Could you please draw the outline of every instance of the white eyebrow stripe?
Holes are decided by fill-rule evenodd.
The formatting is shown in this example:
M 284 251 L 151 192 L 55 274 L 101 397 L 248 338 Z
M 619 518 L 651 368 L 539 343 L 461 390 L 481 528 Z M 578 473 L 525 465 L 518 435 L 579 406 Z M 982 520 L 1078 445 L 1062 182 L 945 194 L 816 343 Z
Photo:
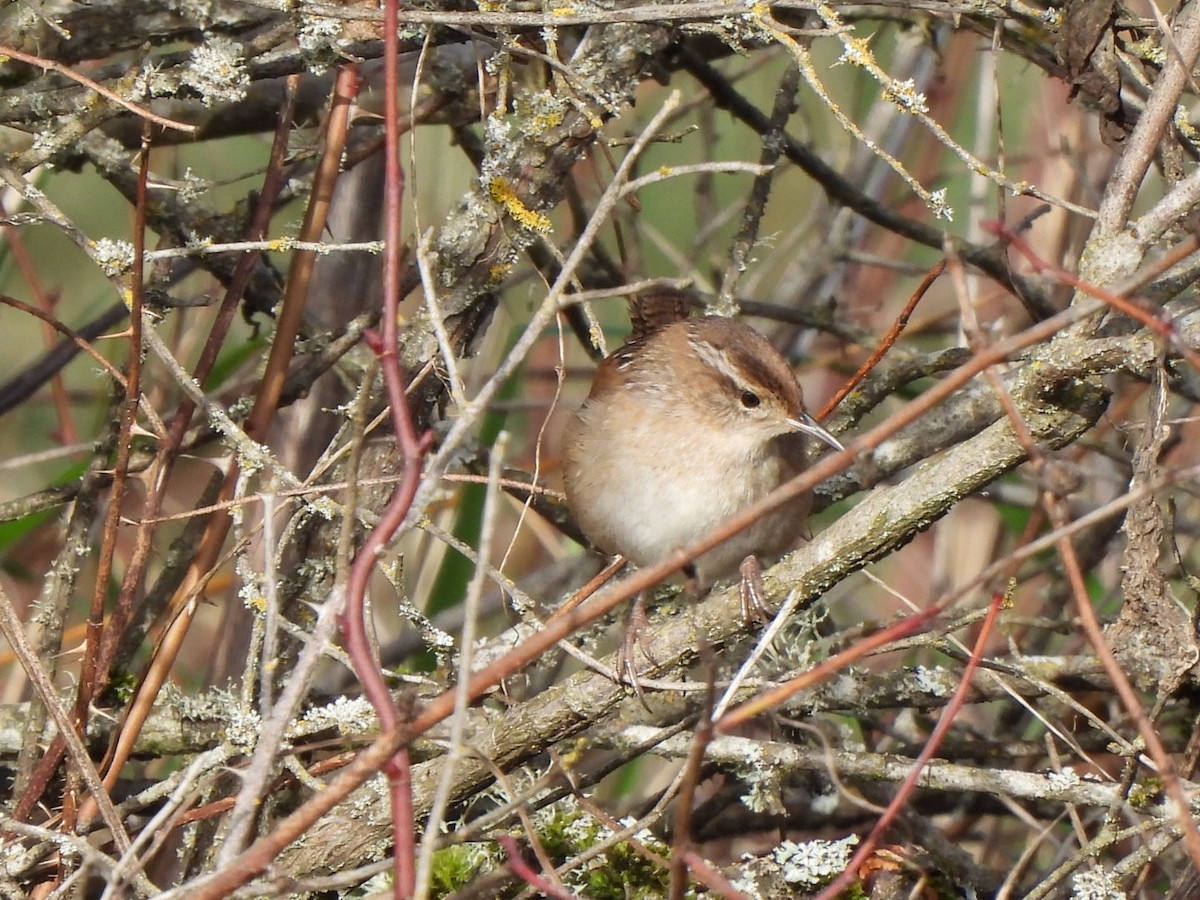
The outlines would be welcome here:
M 710 342 L 689 337 L 689 344 L 700 359 L 727 377 L 736 385 L 740 386 L 744 385 L 745 379 L 739 376 L 738 372 L 732 364 L 727 353 L 715 347 Z

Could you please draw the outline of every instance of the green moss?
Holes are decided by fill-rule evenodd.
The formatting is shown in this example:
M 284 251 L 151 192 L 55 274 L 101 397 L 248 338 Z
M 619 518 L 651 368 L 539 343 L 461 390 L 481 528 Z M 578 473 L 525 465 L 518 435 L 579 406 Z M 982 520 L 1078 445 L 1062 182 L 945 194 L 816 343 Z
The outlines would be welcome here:
M 666 896 L 669 886 L 669 870 L 641 856 L 627 840 L 611 848 L 584 868 L 567 874 L 564 879 L 568 887 L 592 900 L 649 900 Z M 539 822 L 543 847 L 557 865 L 576 857 L 609 836 L 608 830 L 586 813 L 570 807 L 560 806 Z M 666 857 L 670 849 L 653 838 L 642 833 L 637 839 L 655 853 Z
M 582 873 L 581 893 L 592 900 L 652 900 L 666 896 L 669 886 L 669 871 L 642 857 L 626 842 L 609 849 L 602 858 L 603 863 Z
M 114 702 L 114 705 L 123 705 L 132 699 L 138 683 L 137 676 L 126 670 L 122 669 L 114 672 L 110 677 L 109 683 L 102 697 L 103 702 Z
M 1161 779 L 1155 776 L 1150 776 L 1134 784 L 1130 790 L 1128 797 L 1130 805 L 1135 809 L 1141 809 L 1153 803 L 1163 794 L 1163 784 Z
M 490 867 L 495 861 L 490 851 L 476 844 L 460 844 L 451 846 L 437 852 L 433 856 L 430 872 L 430 896 L 436 898 L 445 897 L 468 886 L 486 865 Z
M 934 873 L 928 881 L 934 889 L 939 900 L 956 900 L 962 896 L 952 879 L 942 873 Z

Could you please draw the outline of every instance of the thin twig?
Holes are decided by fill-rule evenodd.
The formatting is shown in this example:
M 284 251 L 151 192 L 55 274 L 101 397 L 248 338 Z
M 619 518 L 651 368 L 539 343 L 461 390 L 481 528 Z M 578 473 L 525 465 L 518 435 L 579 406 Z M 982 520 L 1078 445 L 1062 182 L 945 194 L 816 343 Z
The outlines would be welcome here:
M 695 729 L 691 749 L 683 769 L 673 833 L 668 900 L 683 900 L 688 883 L 688 859 L 694 852 L 695 843 L 692 832 L 692 817 L 696 791 L 702 777 L 706 750 L 715 733 L 713 725 L 714 685 L 715 673 L 709 665 L 708 689 L 703 708 Z
M 1189 361 L 1196 370 L 1200 372 L 1200 354 L 1182 341 L 1173 325 L 1140 306 L 1137 302 L 1124 294 L 1092 283 L 1060 267 L 1052 265 L 1041 258 L 1020 235 L 1008 230 L 1001 224 L 992 222 L 983 224 L 1000 236 L 1016 249 L 1039 271 L 1044 271 L 1064 283 L 1087 295 L 1098 299 L 1114 309 L 1134 319 L 1156 334 L 1165 339 Z
M 101 817 L 121 852 L 128 852 L 131 841 L 116 811 L 85 746 L 76 731 L 71 717 L 59 698 L 27 641 L 19 618 L 6 592 L 0 586 L 0 631 L 19 660 L 39 698 L 51 715 L 65 742 L 67 752 L 83 779 L 100 812 Z M 142 875 L 138 880 L 143 889 L 149 884 Z
M 456 666 L 458 672 L 456 708 L 452 716 L 448 745 L 438 783 L 425 825 L 416 867 L 415 896 L 426 897 L 432 871 L 433 857 L 453 785 L 456 762 L 465 754 L 467 716 L 470 699 L 468 691 L 468 675 L 472 669 L 481 597 L 489 574 L 487 565 L 495 532 L 499 477 L 507 444 L 507 434 L 502 432 L 493 446 L 488 471 L 488 488 L 484 502 L 479 544 L 474 572 L 463 605 L 463 625 L 459 641 L 459 653 Z
M 1124 228 L 1136 200 L 1149 165 L 1160 148 L 1163 134 L 1175 113 L 1179 97 L 1200 54 L 1200 4 L 1188 4 L 1182 7 L 1178 23 L 1179 35 L 1172 43 L 1178 52 L 1172 54 L 1155 80 L 1153 90 L 1129 137 L 1113 172 L 1107 181 L 1097 220 L 1097 235 L 1102 236 L 1114 235 Z
M 194 135 L 199 129 L 195 126 L 173 120 L 156 114 L 121 97 L 107 88 L 66 66 L 56 61 L 24 53 L 13 48 L 0 45 L 0 55 L 7 56 L 42 69 L 56 72 L 90 89 L 144 119 L 164 127 Z
M 853 375 L 830 399 L 816 417 L 818 421 L 824 421 L 838 406 L 845 397 L 850 394 L 877 365 L 892 347 L 906 326 L 917 305 L 935 281 L 945 269 L 946 262 L 943 258 L 927 271 L 924 277 L 887 333 L 881 340 L 868 358 Z
M 80 684 L 73 713 L 77 734 L 86 735 L 92 697 L 97 694 L 97 678 L 107 681 L 107 675 L 98 675 L 98 665 L 102 658 L 102 641 L 105 624 L 105 607 L 109 591 L 122 508 L 128 483 L 133 428 L 138 416 L 143 353 L 142 316 L 144 293 L 144 266 L 141 255 L 145 248 L 147 187 L 150 153 L 149 128 L 145 127 L 140 157 L 138 190 L 134 230 L 135 259 L 130 294 L 131 326 L 129 332 L 130 346 L 124 398 L 119 411 L 120 424 L 110 501 L 105 516 L 102 540 L 87 622 L 84 653 L 79 676 Z M 74 809 L 68 806 L 67 825 L 74 826 Z
M 220 555 L 229 526 L 229 517 L 218 514 L 211 521 L 166 612 L 168 624 L 125 714 L 123 725 L 107 755 L 106 783 L 114 785 L 166 678 L 192 621 L 200 589 Z M 233 281 L 197 364 L 194 378 L 183 371 L 153 329 L 146 329 L 146 344 L 172 372 L 186 396 L 170 426 L 168 440 L 160 450 L 155 467 L 157 489 L 150 504 L 151 515 L 156 515 L 165 499 L 170 472 L 194 410 L 203 406 L 215 420 L 215 407 L 207 401 L 198 382 L 210 372 L 241 295 L 234 290 L 244 288 L 246 282 Z M 150 529 L 139 529 L 139 542 L 119 596 L 117 610 L 106 632 L 101 654 L 102 664 L 115 654 L 119 639 L 132 608 L 134 595 L 150 551 Z M 272 149 L 272 160 L 282 162 L 294 103 L 295 83 L 290 82 Z M 261 197 L 252 225 L 252 238 L 260 238 L 269 223 L 271 205 Z M 263 194 L 281 189 L 280 167 L 271 166 Z M 235 464 L 227 474 L 220 496 L 230 500 L 238 475 Z M 223 429 L 229 439 L 245 433 L 230 421 Z M 244 274 L 247 281 L 254 262 L 252 257 L 242 260 Z M 252 421 L 259 406 L 258 401 L 251 413 Z M 254 451 L 251 458 L 261 458 L 262 454 Z
M 1200 832 L 1190 811 L 1190 805 L 1172 761 L 1128 677 L 1108 646 L 1087 589 L 1086 578 L 1071 540 L 1065 537 L 1058 540 L 1057 545 L 1072 592 L 1076 611 L 1085 635 L 1101 663 L 1125 709 L 1136 725 L 1167 792 L 1176 806 L 1175 813 L 1193 864 L 1200 872 Z M 1047 490 L 1043 494 L 1043 501 L 1053 525 L 1059 529 L 1068 522 L 1068 515 L 1060 499 Z

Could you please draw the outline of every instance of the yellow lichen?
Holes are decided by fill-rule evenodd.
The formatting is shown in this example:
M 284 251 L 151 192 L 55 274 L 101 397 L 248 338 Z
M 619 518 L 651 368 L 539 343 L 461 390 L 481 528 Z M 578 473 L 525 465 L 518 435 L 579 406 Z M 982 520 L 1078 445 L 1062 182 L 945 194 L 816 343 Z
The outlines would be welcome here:
M 492 177 L 487 186 L 488 193 L 492 201 L 503 207 L 510 217 L 527 229 L 541 233 L 548 233 L 553 229 L 549 219 L 543 215 L 526 207 L 507 180 L 501 177 Z
M 260 614 L 265 613 L 267 606 L 266 598 L 262 595 L 256 593 L 245 598 L 245 605 L 252 610 Z

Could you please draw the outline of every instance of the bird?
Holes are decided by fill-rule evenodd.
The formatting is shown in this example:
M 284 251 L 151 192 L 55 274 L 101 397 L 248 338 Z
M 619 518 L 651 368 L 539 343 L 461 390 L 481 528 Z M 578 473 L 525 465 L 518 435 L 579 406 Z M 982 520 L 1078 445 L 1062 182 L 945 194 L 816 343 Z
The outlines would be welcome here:
M 807 413 L 800 387 L 789 364 L 764 336 L 739 319 L 708 315 L 669 321 L 634 337 L 600 362 L 587 399 L 568 421 L 563 436 L 564 484 L 568 508 L 586 539 L 603 552 L 622 555 L 638 567 L 651 565 L 709 533 L 804 470 L 808 463 L 807 442 L 814 437 L 840 451 L 843 445 Z M 741 576 L 743 608 L 748 616 L 761 601 L 761 562 L 771 562 L 798 544 L 806 532 L 811 493 L 796 496 L 696 559 L 688 572 L 699 592 L 736 573 Z M 645 621 L 644 597 L 637 598 L 628 631 L 640 630 Z

